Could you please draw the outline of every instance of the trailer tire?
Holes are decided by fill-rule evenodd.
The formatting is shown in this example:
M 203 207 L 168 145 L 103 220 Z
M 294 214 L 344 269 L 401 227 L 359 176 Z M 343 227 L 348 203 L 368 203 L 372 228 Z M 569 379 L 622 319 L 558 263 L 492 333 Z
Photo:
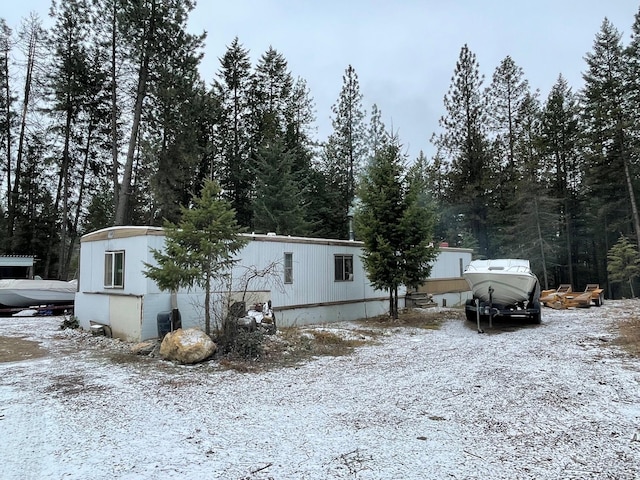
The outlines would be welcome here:
M 604 294 L 602 293 L 600 293 L 598 297 L 594 301 L 595 306 L 601 306 L 604 302 Z
M 539 301 L 534 301 L 533 303 L 533 307 L 532 322 L 535 324 L 541 324 L 541 305 Z
M 466 320 L 467 320 L 471 322 L 475 322 L 477 321 L 476 312 L 469 307 L 471 307 L 475 308 L 475 299 L 470 299 L 466 301 L 465 306 L 465 312 Z

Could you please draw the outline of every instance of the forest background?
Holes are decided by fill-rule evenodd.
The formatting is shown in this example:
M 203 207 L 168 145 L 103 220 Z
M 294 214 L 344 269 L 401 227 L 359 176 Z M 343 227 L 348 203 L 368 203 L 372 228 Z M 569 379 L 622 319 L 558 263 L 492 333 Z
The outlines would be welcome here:
M 202 79 L 199 69 L 207 37 L 189 33 L 186 25 L 194 3 L 185 0 L 163 1 L 76 0 L 52 3 L 50 28 L 33 14 L 14 30 L 0 19 L 0 232 L 0 254 L 32 254 L 38 258 L 37 272 L 45 278 L 74 278 L 79 236 L 113 224 L 161 225 L 165 218 L 174 222 L 208 178 L 218 181 L 237 214 L 238 222 L 251 231 L 346 239 L 360 175 L 385 144 L 402 145 L 402 138 L 383 124 L 381 109 L 374 103 L 367 113 L 356 70 L 346 64 L 342 88 L 332 108 L 332 131 L 322 142 L 314 136 L 316 119 L 313 98 L 306 80 L 289 71 L 286 58 L 271 46 L 253 63 L 240 38 L 231 39 L 214 79 Z M 397 149 L 405 164 L 422 175 L 424 206 L 437 213 L 433 241 L 473 248 L 478 258 L 507 257 L 529 258 L 545 289 L 566 282 L 580 289 L 587 283 L 602 283 L 612 296 L 627 295 L 625 282 L 610 284 L 607 269 L 609 252 L 619 241 L 637 244 L 640 221 L 636 207 L 640 145 L 640 15 L 635 15 L 627 43 L 614 25 L 604 19 L 585 58 L 584 85 L 575 92 L 561 74 L 546 97 L 530 86 L 521 67 L 508 55 L 485 77 L 470 45 L 462 46 L 443 105 L 440 128 L 431 139 L 433 155 L 410 158 Z

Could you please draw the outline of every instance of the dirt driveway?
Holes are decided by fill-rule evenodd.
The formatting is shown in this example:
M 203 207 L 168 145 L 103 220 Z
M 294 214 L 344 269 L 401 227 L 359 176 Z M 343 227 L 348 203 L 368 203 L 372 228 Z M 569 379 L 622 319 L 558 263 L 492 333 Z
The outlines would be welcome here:
M 378 333 L 376 342 L 358 349 L 351 355 L 317 358 L 299 366 L 245 374 L 222 369 L 215 362 L 188 367 L 112 353 L 128 347 L 71 331 L 59 331 L 59 318 L 0 318 L 0 337 L 18 338 L 9 348 L 0 343 L 5 361 L 0 363 L 0 462 L 3 480 L 55 478 L 76 479 L 170 479 L 174 478 L 269 479 L 596 479 L 637 480 L 640 476 L 640 362 L 615 345 L 618 323 L 637 313 L 640 301 L 619 301 L 586 310 L 557 311 L 544 309 L 541 326 L 506 324 L 480 335 L 455 309 L 438 330 L 392 327 Z M 346 333 L 363 325 L 331 324 L 323 328 Z M 7 362 L 23 353 L 30 358 Z

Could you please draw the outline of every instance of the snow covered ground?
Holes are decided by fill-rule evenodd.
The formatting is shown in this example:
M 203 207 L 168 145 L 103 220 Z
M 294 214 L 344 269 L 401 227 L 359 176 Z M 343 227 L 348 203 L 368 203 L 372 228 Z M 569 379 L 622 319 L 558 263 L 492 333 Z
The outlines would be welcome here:
M 495 329 L 479 335 L 472 324 L 456 319 L 447 320 L 439 331 L 396 327 L 377 344 L 358 348 L 351 356 L 317 358 L 298 367 L 254 373 L 242 373 L 220 369 L 213 363 L 181 367 L 157 359 L 115 360 L 96 347 L 78 350 L 78 333 L 58 330 L 60 318 L 0 318 L 0 336 L 22 336 L 39 341 L 48 354 L 36 359 L 0 363 L 0 477 L 6 480 L 45 479 L 246 479 L 640 479 L 640 360 L 631 358 L 613 344 L 616 323 L 639 310 L 639 301 L 610 301 L 600 308 L 560 311 L 544 309 L 542 325 Z

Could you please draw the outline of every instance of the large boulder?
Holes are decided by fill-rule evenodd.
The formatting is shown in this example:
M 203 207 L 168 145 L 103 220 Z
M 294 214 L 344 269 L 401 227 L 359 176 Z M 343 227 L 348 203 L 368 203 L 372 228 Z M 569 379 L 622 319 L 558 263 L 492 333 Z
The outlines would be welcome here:
M 199 329 L 194 328 L 182 329 L 180 328 L 172 332 L 166 334 L 160 346 L 160 356 L 165 359 L 179 362 L 185 364 L 194 364 L 203 361 L 215 353 L 217 349 L 216 345 L 209 336 Z

